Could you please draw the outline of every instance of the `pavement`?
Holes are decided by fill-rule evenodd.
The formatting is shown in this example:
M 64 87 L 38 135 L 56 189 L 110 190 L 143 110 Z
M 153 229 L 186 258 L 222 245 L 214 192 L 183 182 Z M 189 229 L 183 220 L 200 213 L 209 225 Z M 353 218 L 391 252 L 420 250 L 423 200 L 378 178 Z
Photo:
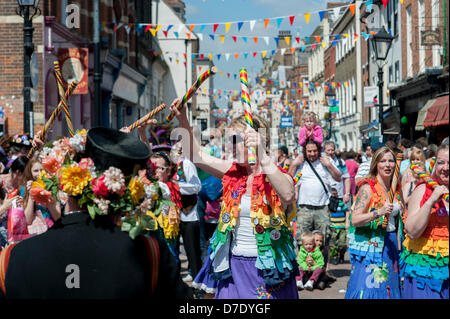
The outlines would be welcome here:
M 348 280 L 350 275 L 351 267 L 351 263 L 349 262 L 349 258 L 348 253 L 346 253 L 344 263 L 336 265 L 328 264 L 327 272 L 329 276 L 336 278 L 336 281 L 323 290 L 317 289 L 310 291 L 305 290 L 299 291 L 299 299 L 344 299 Z M 180 247 L 181 273 L 181 278 L 185 277 L 188 273 L 188 264 L 185 252 L 182 245 Z M 210 295 L 206 295 L 204 299 L 209 299 L 214 297 Z M 192 281 L 184 281 L 191 287 Z

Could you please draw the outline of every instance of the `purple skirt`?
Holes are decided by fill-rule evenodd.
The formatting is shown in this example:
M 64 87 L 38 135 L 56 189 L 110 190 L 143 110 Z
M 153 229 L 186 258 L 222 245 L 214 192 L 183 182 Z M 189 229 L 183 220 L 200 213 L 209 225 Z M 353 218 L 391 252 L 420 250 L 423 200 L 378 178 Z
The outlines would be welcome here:
M 232 276 L 224 280 L 218 281 L 216 292 L 215 299 L 298 299 L 298 292 L 294 275 L 292 275 L 290 279 L 282 285 L 276 288 L 268 287 L 264 284 L 262 273 L 263 272 L 255 267 L 256 257 L 246 257 L 231 255 L 230 261 L 230 265 Z
M 443 282 L 441 291 L 439 292 L 432 290 L 425 284 L 423 289 L 417 288 L 416 278 L 405 276 L 403 284 L 403 299 L 449 299 L 449 281 L 448 279 Z
M 192 286 L 193 288 L 200 289 L 204 291 L 209 294 L 212 294 L 216 292 L 218 281 L 216 280 L 211 279 L 210 273 L 210 269 L 212 262 L 209 256 L 210 255 L 207 255 L 204 260 L 203 265 L 201 269 L 198 273 L 194 280 L 193 279 Z

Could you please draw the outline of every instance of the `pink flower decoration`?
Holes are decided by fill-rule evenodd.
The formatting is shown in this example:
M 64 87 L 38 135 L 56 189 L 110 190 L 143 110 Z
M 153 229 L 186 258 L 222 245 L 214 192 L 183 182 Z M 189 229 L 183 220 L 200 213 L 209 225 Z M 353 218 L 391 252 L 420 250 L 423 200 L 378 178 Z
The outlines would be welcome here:
M 108 189 L 104 181 L 105 177 L 104 175 L 103 175 L 98 178 L 93 179 L 92 183 L 94 195 L 105 197 L 109 194 Z
M 61 163 L 54 157 L 47 156 L 42 162 L 42 166 L 50 173 L 54 175 L 55 175 L 58 170 L 62 167 L 62 163 Z
M 91 158 L 82 158 L 78 164 L 79 168 L 86 170 L 90 170 L 93 167 L 94 163 Z
M 40 204 L 44 206 L 48 205 L 52 200 L 52 193 L 40 187 L 32 187 L 30 191 L 30 195 L 32 199 L 36 204 Z

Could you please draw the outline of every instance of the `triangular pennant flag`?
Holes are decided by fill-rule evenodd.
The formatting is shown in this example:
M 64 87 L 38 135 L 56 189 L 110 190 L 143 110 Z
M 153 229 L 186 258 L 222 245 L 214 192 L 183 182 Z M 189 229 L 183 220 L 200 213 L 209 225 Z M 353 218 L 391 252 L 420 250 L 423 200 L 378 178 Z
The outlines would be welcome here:
M 253 39 L 256 45 L 257 45 L 258 41 L 258 37 L 254 37 Z
M 264 19 L 264 26 L 266 30 L 267 28 L 268 24 L 270 21 L 270 19 Z
M 354 33 L 354 42 L 356 42 L 359 36 L 357 33 Z
M 286 50 L 286 48 L 282 48 L 280 51 L 281 55 L 284 55 Z
M 203 60 L 204 58 L 204 54 L 200 54 L 200 59 Z M 201 70 L 201 67 L 200 68 Z
M 275 54 L 275 50 L 272 50 L 271 53 L 271 55 L 274 55 Z
M 332 46 L 334 47 L 336 43 L 336 41 L 334 39 L 332 42 Z
M 250 21 L 249 22 L 251 32 L 252 31 L 255 25 L 256 21 L 257 20 L 252 20 Z
M 152 27 L 151 23 L 150 25 L 147 25 L 144 32 L 145 32 L 149 31 L 150 27 L 151 29 Z
M 203 32 L 204 28 L 205 30 L 206 25 L 201 25 L 200 28 L 200 32 Z
M 210 62 L 212 59 L 212 54 L 210 54 L 208 55 Z
M 244 58 L 247 59 L 248 55 L 248 53 L 244 53 Z
M 156 35 L 157 29 L 150 29 L 150 31 L 153 37 L 157 36 Z
M 277 48 L 279 44 L 279 39 L 280 38 L 276 37 L 274 39 L 276 43 Z
M 163 31 L 163 33 L 167 39 L 168 31 Z
M 230 73 L 227 73 L 228 78 L 230 78 Z M 231 91 L 228 93 L 231 94 Z
M 311 46 L 312 50 L 314 50 L 316 48 L 317 44 L 314 44 Z
M 177 39 L 179 37 L 179 33 L 178 32 L 174 32 L 174 34 L 176 37 Z
M 295 16 L 290 16 L 289 19 L 291 27 L 292 26 L 295 18 Z
M 222 54 L 217 54 L 218 61 L 219 59 L 220 61 L 221 55 Z M 221 77 L 222 75 L 223 71 L 222 73 L 221 71 Z
M 349 34 L 346 33 L 342 35 L 344 35 L 344 37 L 349 38 Z
M 301 52 L 304 52 L 306 48 L 306 46 L 302 46 L 301 48 Z
M 167 29 L 166 30 L 167 33 L 173 26 L 174 25 L 169 25 Z
M 238 22 L 238 31 L 240 31 L 243 25 L 243 22 Z
M 319 13 L 320 21 L 322 21 L 326 12 L 327 11 L 320 11 Z
M 221 77 L 223 77 L 223 71 L 221 71 L 220 74 Z M 220 91 L 220 90 L 219 89 L 219 91 Z M 220 95 L 220 92 L 219 93 Z
M 195 59 L 195 55 L 197 54 L 191 54 L 191 59 L 194 60 Z
M 312 14 L 308 13 L 305 13 L 304 16 L 307 24 L 309 24 L 310 16 Z
M 224 43 L 224 35 L 221 35 L 219 36 L 222 44 Z
M 191 33 L 188 33 L 186 34 L 189 40 L 191 40 Z
M 253 52 L 253 57 L 256 57 L 257 53 L 258 52 Z
M 234 55 L 236 60 L 238 59 L 239 53 L 235 53 Z
M 242 37 L 243 40 L 246 44 L 247 42 L 247 37 Z
M 365 40 L 367 41 L 370 36 L 370 35 L 364 32 L 361 32 Z
M 338 34 L 334 35 L 334 36 L 336 40 L 340 40 L 340 36 L 341 35 Z
M 262 51 L 262 53 L 261 54 L 263 58 L 264 58 L 267 52 L 268 51 Z
M 300 42 L 300 37 L 295 37 L 297 43 L 299 44 Z
M 189 30 L 192 32 L 196 25 L 197 24 L 193 24 L 189 26 Z
M 227 34 L 231 25 L 231 23 L 227 22 L 229 23 L 225 23 L 225 28 Z
M 284 39 L 288 46 L 290 45 L 290 37 L 284 37 Z
M 306 43 L 307 44 L 309 44 L 310 40 L 310 37 L 305 37 Z
M 319 36 L 315 36 L 315 38 L 318 44 L 319 43 L 321 42 L 321 37 Z
M 269 37 L 265 37 L 263 38 L 267 46 L 268 44 L 269 46 Z
M 230 55 L 230 53 L 225 53 L 225 57 L 228 62 Z
M 237 38 L 236 36 L 232 36 L 233 39 L 236 44 Z
M 216 37 L 212 34 L 209 35 L 212 40 L 216 39 L 214 38 Z
M 219 24 L 214 24 L 213 27 L 213 32 L 215 33 Z
M 297 49 L 294 47 L 293 46 L 290 50 L 292 55 L 295 51 Z
M 324 48 L 326 46 L 326 42 L 322 42 L 322 47 Z
M 277 18 L 277 27 L 279 28 L 283 20 L 283 18 L 281 17 L 279 18 Z
M 382 0 L 382 1 L 384 8 L 386 8 L 389 0 Z
M 187 53 L 183 53 L 184 58 L 186 59 L 187 57 Z M 178 52 L 177 55 L 178 57 Z
M 351 5 L 350 4 L 349 8 L 352 14 L 353 17 L 355 13 L 356 5 L 355 4 Z

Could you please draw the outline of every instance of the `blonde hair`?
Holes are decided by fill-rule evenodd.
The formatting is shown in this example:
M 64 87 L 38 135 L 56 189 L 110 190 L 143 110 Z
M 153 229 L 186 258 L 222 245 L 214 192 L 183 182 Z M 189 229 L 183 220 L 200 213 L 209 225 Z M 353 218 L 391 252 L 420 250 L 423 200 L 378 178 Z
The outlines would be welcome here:
M 270 142 L 270 130 L 269 132 L 270 127 L 267 121 L 265 120 L 261 117 L 255 114 L 252 114 L 253 124 L 255 131 L 256 131 L 262 135 L 265 139 L 266 145 L 266 150 L 269 150 Z M 243 132 L 246 130 L 248 124 L 246 123 L 245 114 L 246 113 L 241 113 L 239 116 L 231 120 L 230 127 L 231 127 Z
M 389 153 L 393 155 L 394 162 L 396 157 L 394 152 L 389 148 L 385 146 L 382 147 L 376 151 L 372 158 L 372 159 L 368 176 L 368 178 L 373 179 L 371 178 L 376 178 L 377 174 L 378 174 L 378 170 L 377 166 L 385 154 Z
M 417 160 L 419 160 L 421 165 L 423 165 L 423 168 L 425 168 L 425 162 L 426 160 L 424 152 L 421 150 L 414 150 L 416 151 L 412 151 L 410 157 L 410 161 Z
M 314 237 L 313 233 L 310 232 L 302 234 L 301 239 L 302 245 L 304 242 L 311 241 L 314 243 Z
M 301 120 L 300 126 L 303 127 L 305 124 L 305 119 L 310 118 L 312 118 L 315 122 L 316 126 L 319 122 L 319 118 L 317 114 L 311 111 L 307 111 L 309 112 L 305 112 L 302 117 Z

